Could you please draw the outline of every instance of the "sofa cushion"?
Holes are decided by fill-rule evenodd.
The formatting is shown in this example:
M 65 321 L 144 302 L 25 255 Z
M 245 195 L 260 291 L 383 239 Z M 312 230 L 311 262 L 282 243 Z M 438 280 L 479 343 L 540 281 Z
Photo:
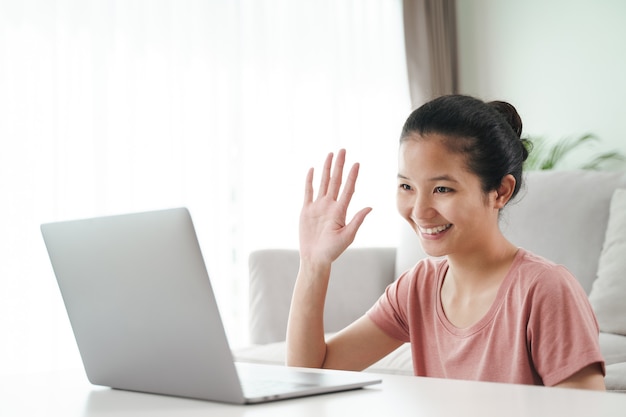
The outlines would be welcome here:
M 411 345 L 406 343 L 377 362 L 366 369 L 367 372 L 390 374 L 405 375 L 410 376 L 414 375 L 412 356 Z
M 599 262 L 597 278 L 593 285 L 589 298 L 597 317 L 601 330 L 606 332 L 626 335 L 626 189 L 617 189 L 614 193 L 611 204 L 605 240 Z
M 626 362 L 609 365 L 606 367 L 606 371 L 605 384 L 608 391 L 626 393 Z
M 587 293 L 591 291 L 592 284 L 596 277 L 599 259 L 608 221 L 611 198 L 615 189 L 626 186 L 626 177 L 623 172 L 608 172 L 576 170 L 572 171 L 531 171 L 526 176 L 526 184 L 515 199 L 504 209 L 501 224 L 503 232 L 511 242 L 559 264 L 565 265 L 579 281 Z
M 239 362 L 266 364 L 277 365 L 284 365 L 286 361 L 286 343 L 284 342 L 278 342 L 256 345 L 251 345 L 243 348 L 235 349 L 233 352 L 234 359 Z
M 609 365 L 622 362 L 626 362 L 626 336 L 619 335 L 610 333 L 600 332 L 599 337 L 599 342 L 602 354 L 605 360 L 606 365 Z
M 324 313 L 324 324 L 327 332 L 336 332 L 351 323 L 365 313 L 377 300 L 394 278 L 394 263 L 396 256 L 396 248 L 367 247 L 369 248 L 349 248 L 333 264 Z M 252 252 L 249 257 L 249 324 L 251 344 L 265 344 L 285 340 L 286 331 L 292 295 L 299 266 L 299 254 L 297 250 L 281 249 L 263 249 Z

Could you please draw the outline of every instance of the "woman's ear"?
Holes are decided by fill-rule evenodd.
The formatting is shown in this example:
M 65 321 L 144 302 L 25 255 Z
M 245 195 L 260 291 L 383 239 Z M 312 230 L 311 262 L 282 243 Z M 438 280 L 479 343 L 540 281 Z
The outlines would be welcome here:
M 496 198 L 495 205 L 496 203 L 496 208 L 501 209 L 507 204 L 511 197 L 514 191 L 516 183 L 516 179 L 510 174 L 508 174 L 502 178 L 501 183 L 497 190 Z

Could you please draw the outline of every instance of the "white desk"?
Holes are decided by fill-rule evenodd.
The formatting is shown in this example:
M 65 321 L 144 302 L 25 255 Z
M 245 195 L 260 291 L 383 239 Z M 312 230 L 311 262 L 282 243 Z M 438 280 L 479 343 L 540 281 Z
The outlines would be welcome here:
M 402 417 L 407 416 L 494 417 L 511 416 L 552 417 L 556 416 L 581 417 L 626 416 L 626 394 L 606 393 L 550 388 L 384 375 L 382 384 L 361 390 L 257 405 L 240 406 L 113 390 L 90 385 L 81 370 L 70 372 L 11 376 L 0 378 L 0 416 L 61 416 L 65 417 L 122 416 L 217 416 L 221 417 L 238 416 L 291 416 L 306 417 L 370 415 Z

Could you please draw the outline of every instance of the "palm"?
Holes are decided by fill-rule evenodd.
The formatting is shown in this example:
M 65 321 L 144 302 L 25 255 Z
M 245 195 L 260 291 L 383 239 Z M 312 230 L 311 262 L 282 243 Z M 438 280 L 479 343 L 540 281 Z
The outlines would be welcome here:
M 346 213 L 354 191 L 359 168 L 358 164 L 353 165 L 348 175 L 346 183 L 341 191 L 343 170 L 345 159 L 345 151 L 341 150 L 338 154 L 336 162 L 331 175 L 332 153 L 327 157 L 323 170 L 317 197 L 313 199 L 313 169 L 308 172 L 305 191 L 305 199 L 300 218 L 300 251 L 302 257 L 319 262 L 329 263 L 334 261 L 353 241 L 357 231 L 370 209 L 366 208 L 358 212 L 350 222 L 346 224 Z

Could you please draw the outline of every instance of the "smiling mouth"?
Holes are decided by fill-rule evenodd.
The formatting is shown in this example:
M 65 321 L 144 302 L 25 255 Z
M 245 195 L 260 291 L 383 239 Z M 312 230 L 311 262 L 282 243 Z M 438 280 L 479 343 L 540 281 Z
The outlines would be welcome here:
M 427 228 L 419 227 L 419 231 L 424 234 L 429 235 L 436 235 L 445 231 L 449 229 L 452 225 L 453 224 L 445 224 L 447 225 L 442 225 L 430 228 Z

